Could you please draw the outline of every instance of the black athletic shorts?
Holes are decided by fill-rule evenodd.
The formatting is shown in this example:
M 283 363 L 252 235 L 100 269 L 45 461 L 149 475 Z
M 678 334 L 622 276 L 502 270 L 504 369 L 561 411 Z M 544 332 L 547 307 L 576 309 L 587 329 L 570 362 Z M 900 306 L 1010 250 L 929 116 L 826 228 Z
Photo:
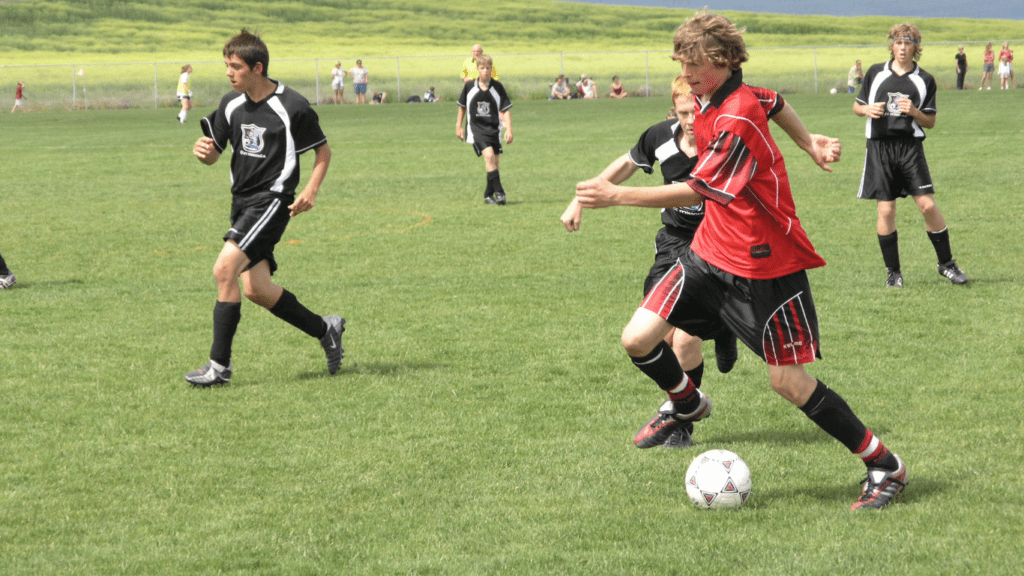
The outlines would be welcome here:
M 267 260 L 272 274 L 276 271 L 277 265 L 274 255 L 274 248 L 281 238 L 290 219 L 290 212 L 287 206 L 292 203 L 288 199 L 277 196 L 262 195 L 258 197 L 233 197 L 231 215 L 231 229 L 223 236 L 224 241 L 234 240 L 250 261 L 245 270 L 249 270 L 263 260 Z
M 910 196 L 919 196 L 934 193 L 932 180 L 924 152 L 922 141 L 916 138 L 906 138 L 890 140 L 867 140 L 865 160 L 858 198 L 882 201 L 894 201 L 899 198 Z
M 473 140 L 472 144 L 477 156 L 481 156 L 483 151 L 489 147 L 493 148 L 494 154 L 499 154 L 503 153 L 500 136 L 500 132 L 496 130 L 481 130 L 474 127 L 473 134 Z
M 801 271 L 775 279 L 755 280 L 734 276 L 707 263 L 689 249 L 681 255 L 677 262 L 655 285 L 641 305 L 687 333 L 700 336 L 700 332 L 720 321 L 749 348 L 768 363 L 774 365 L 792 365 L 809 363 L 821 357 L 818 323 L 806 271 Z

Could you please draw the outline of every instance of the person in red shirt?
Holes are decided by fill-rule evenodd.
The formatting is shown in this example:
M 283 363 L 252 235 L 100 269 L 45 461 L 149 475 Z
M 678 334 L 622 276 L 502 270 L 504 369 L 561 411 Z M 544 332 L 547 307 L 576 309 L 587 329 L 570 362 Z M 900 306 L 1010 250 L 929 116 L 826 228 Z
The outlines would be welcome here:
M 19 81 L 17 85 L 16 92 L 15 103 L 13 108 L 11 112 L 14 113 L 19 107 L 23 112 L 27 112 L 24 106 L 23 90 L 25 85 L 24 82 Z
M 577 184 L 577 197 L 583 207 L 632 206 L 668 207 L 692 205 L 706 198 L 705 218 L 696 233 L 690 249 L 649 293 L 624 331 L 622 341 L 634 364 L 668 393 L 673 409 L 661 412 L 646 425 L 652 438 L 671 435 L 675 429 L 710 416 L 711 400 L 688 379 L 662 338 L 673 326 L 685 330 L 692 324 L 717 318 L 767 364 L 771 388 L 803 411 L 813 422 L 863 460 L 868 469 L 861 495 L 850 509 L 882 508 L 897 499 L 906 484 L 907 466 L 864 425 L 840 395 L 806 372 L 804 365 L 820 357 L 818 322 L 806 270 L 824 265 L 798 220 L 783 159 L 769 132 L 767 117 L 754 92 L 742 82 L 741 64 L 749 59 L 741 34 L 726 17 L 701 12 L 686 22 L 675 33 L 673 58 L 681 63 L 683 75 L 697 99 L 698 112 L 694 124 L 699 160 L 687 181 L 648 189 L 617 186 L 600 177 Z

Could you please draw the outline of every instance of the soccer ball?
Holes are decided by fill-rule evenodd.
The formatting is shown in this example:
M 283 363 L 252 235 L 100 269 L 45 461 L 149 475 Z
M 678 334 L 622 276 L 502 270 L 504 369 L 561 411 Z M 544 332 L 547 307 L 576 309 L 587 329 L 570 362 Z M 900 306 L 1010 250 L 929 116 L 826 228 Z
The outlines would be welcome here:
M 738 509 L 746 502 L 751 490 L 751 479 L 749 467 L 737 454 L 726 450 L 710 450 L 696 457 L 689 466 L 685 476 L 685 486 L 687 494 L 697 507 L 703 509 Z
M 837 92 L 838 92 L 836 88 L 832 88 L 831 90 L 830 88 L 830 94 L 837 94 Z

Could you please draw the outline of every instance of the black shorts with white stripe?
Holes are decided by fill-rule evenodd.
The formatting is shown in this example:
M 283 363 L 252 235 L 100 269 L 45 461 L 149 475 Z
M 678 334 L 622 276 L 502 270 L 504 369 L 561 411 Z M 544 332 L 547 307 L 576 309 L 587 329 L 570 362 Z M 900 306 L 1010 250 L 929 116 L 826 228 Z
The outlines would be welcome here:
M 882 201 L 890 201 L 909 196 L 918 196 L 935 193 L 930 172 L 924 153 L 922 141 L 916 138 L 867 140 L 865 160 L 858 198 Z
M 263 260 L 267 260 L 272 274 L 276 271 L 277 265 L 274 255 L 274 248 L 281 238 L 290 219 L 288 206 L 293 202 L 279 195 L 233 196 L 231 215 L 231 229 L 223 236 L 224 241 L 234 241 L 250 260 L 247 271 Z

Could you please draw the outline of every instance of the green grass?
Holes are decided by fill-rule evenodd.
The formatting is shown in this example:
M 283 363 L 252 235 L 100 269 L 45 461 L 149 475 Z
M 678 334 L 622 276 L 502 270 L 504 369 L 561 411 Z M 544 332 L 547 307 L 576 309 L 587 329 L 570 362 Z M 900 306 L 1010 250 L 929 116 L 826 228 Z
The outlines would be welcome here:
M 577 181 L 595 175 L 665 113 L 668 101 L 518 102 L 513 111 L 516 138 L 500 161 L 510 206 L 483 206 L 483 163 L 454 138 L 454 104 L 317 108 L 335 156 L 316 208 L 293 221 L 278 249 L 278 281 L 318 313 L 341 313 L 349 320 L 342 371 L 330 378 L 317 343 L 248 302 L 235 344 L 236 372 L 229 387 L 190 390 L 180 375 L 206 361 L 215 291 L 211 268 L 228 222 L 228 166 L 203 167 L 190 154 L 203 104 L 182 128 L 167 109 L 2 115 L 0 249 L 20 281 L 0 297 L 0 552 L 4 574 L 866 574 L 879 569 L 906 574 L 1012 574 L 1018 570 L 1022 532 L 1022 419 L 1017 407 L 1024 352 L 1024 277 L 1017 252 L 1024 200 L 1020 187 L 1021 92 L 940 93 L 940 119 L 925 145 L 956 256 L 973 283 L 957 288 L 938 276 L 919 213 L 904 201 L 899 214 L 906 289 L 886 292 L 871 203 L 857 201 L 864 128 L 845 97 L 789 97 L 811 130 L 843 137 L 846 154 L 833 175 L 820 171 L 787 140 L 781 140 L 803 224 L 829 266 L 811 273 L 826 356 L 809 370 L 844 395 L 865 422 L 909 463 L 907 502 L 878 514 L 848 513 L 863 470 L 857 460 L 768 388 L 764 365 L 748 351 L 728 376 L 708 369 L 705 388 L 715 401 L 715 416 L 699 425 L 696 450 L 636 450 L 629 439 L 660 402 L 661 393 L 629 363 L 617 340 L 639 300 L 659 217 L 652 210 L 612 209 L 585 213 L 582 231 L 568 235 L 557 221 Z M 711 447 L 737 451 L 753 469 L 754 495 L 737 513 L 699 512 L 687 500 L 680 479 L 692 456 Z

